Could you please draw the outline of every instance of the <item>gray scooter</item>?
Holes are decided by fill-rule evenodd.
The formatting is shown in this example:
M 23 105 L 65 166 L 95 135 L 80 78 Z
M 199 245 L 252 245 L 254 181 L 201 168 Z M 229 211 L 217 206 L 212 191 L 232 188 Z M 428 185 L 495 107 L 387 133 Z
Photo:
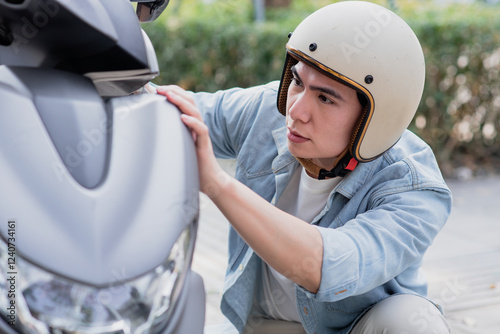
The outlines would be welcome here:
M 179 111 L 162 97 L 154 94 L 131 94 L 158 74 L 158 65 L 152 45 L 141 29 L 137 15 L 143 22 L 155 19 L 167 5 L 167 0 L 139 0 L 136 13 L 129 0 L 0 0 L 0 333 L 77 333 L 82 334 L 203 333 L 205 294 L 201 277 L 190 269 L 198 222 L 198 180 L 196 156 L 191 136 L 180 120 Z

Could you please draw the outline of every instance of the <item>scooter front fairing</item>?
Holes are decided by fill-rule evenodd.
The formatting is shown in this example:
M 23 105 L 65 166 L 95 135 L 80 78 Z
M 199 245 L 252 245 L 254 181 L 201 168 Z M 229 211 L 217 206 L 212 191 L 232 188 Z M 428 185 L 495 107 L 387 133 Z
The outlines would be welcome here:
M 198 182 L 196 156 L 191 136 L 180 120 L 179 111 L 161 96 L 145 94 L 129 95 L 154 76 L 156 59 L 138 23 L 131 5 L 126 0 L 91 0 L 70 2 L 63 0 L 0 0 L 0 33 L 10 38 L 0 38 L 0 116 L 0 326 L 0 333 L 203 333 L 205 296 L 201 278 L 190 269 L 198 221 Z M 133 19 L 126 27 L 122 22 Z

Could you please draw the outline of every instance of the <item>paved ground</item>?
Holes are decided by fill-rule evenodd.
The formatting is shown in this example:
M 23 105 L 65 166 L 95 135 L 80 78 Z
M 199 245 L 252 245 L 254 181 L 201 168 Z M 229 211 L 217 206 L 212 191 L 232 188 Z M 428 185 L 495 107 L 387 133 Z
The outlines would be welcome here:
M 500 334 L 500 219 L 498 215 L 500 204 L 500 176 L 462 181 L 448 181 L 454 196 L 454 207 L 448 223 L 429 250 L 425 259 L 424 268 L 429 280 L 429 296 L 444 306 L 445 316 L 452 326 L 454 334 Z M 219 309 L 220 296 L 227 258 L 227 242 L 226 238 L 229 227 L 227 221 L 213 204 L 202 195 L 199 233 L 192 267 L 204 278 L 207 295 L 207 305 L 206 322 L 207 328 L 212 328 L 212 333 L 215 325 L 222 323 L 224 318 Z
M 498 215 L 500 204 L 500 176 L 459 182 L 455 181 L 448 182 L 454 197 L 454 206 L 449 221 L 426 255 L 424 267 L 429 280 L 429 294 L 431 298 L 441 300 L 445 309 L 445 315 L 452 326 L 456 334 L 462 333 L 495 334 L 500 333 L 500 219 Z

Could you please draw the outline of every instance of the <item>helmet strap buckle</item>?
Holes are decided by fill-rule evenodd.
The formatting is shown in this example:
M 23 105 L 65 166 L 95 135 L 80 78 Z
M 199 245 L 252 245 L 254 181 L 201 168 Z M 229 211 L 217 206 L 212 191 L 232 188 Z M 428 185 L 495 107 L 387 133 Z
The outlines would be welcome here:
M 318 180 L 322 180 L 326 178 L 333 178 L 338 176 L 343 177 L 353 170 L 354 170 L 358 163 L 358 162 L 351 154 L 347 148 L 342 154 L 336 161 L 333 169 L 327 170 L 318 166 L 310 159 L 295 157 L 308 173 L 310 175 Z
M 342 157 L 342 158 L 335 166 L 332 170 L 328 171 L 324 169 L 320 169 L 318 177 L 319 180 L 323 180 L 327 177 L 332 178 L 339 176 L 344 177 L 356 167 L 359 162 L 353 158 L 350 153 L 348 153 Z

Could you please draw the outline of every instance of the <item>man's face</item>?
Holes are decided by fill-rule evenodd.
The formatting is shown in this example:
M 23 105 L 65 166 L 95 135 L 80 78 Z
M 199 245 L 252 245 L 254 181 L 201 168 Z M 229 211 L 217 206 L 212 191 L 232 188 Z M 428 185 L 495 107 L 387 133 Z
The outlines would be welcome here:
M 349 144 L 354 127 L 362 112 L 362 107 L 359 101 L 355 90 L 328 77 L 301 62 L 292 67 L 293 78 L 288 90 L 286 110 L 286 119 L 288 142 L 288 147 L 292 155 L 303 158 L 311 158 L 315 164 L 328 170 L 332 168 L 336 159 Z

